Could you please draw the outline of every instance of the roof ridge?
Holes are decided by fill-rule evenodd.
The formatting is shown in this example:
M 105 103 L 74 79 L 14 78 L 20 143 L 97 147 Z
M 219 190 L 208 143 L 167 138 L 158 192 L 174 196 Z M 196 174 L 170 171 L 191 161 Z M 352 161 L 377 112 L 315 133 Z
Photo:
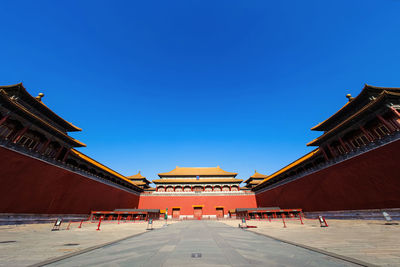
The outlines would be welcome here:
M 37 115 L 31 112 L 25 107 L 16 101 L 13 101 L 9 96 L 6 91 L 5 91 L 2 89 L 0 89 L 0 94 L 6 98 L 11 104 L 17 107 L 24 112 L 30 116 L 36 119 L 46 125 L 50 128 L 59 133 L 63 136 L 70 140 L 75 142 L 79 144 L 84 147 L 86 147 L 86 144 L 72 137 L 55 127 L 51 124 Z
M 376 98 L 360 109 L 358 111 L 347 118 L 328 131 L 324 132 L 321 136 L 318 137 L 306 144 L 307 146 L 311 146 L 316 142 L 326 136 L 330 134 L 337 129 L 344 125 L 363 112 L 373 106 L 385 97 L 385 96 L 390 95 L 396 95 L 396 96 L 400 95 L 399 93 L 390 92 L 390 91 L 383 90 Z
M 56 120 L 52 120 L 60 124 L 60 122 L 65 123 L 69 128 L 69 132 L 76 131 L 82 131 L 82 129 L 76 126 L 70 122 L 60 116 L 51 109 L 45 104 L 41 101 L 39 101 L 27 91 L 22 82 L 17 84 L 11 85 L 0 85 L 0 89 L 11 88 L 19 88 L 19 91 L 22 92 L 22 95 L 26 95 L 29 99 L 36 100 L 32 103 L 40 103 L 43 108 L 48 111 L 51 116 L 55 116 L 53 117 L 57 119 Z M 38 112 L 43 113 L 40 109 L 40 107 Z M 49 117 L 48 114 L 42 114 L 44 115 L 48 117 Z M 64 125 L 60 125 L 64 127 L 66 126 Z
M 177 168 L 220 168 L 220 166 L 214 167 L 178 167 L 177 165 Z
M 357 103 L 356 99 L 358 99 L 364 95 L 365 95 L 368 89 L 377 89 L 379 90 L 391 92 L 393 90 L 397 91 L 398 89 L 400 92 L 400 88 L 394 87 L 381 87 L 369 85 L 365 83 L 364 86 L 359 94 L 351 101 L 349 101 L 333 114 L 326 119 L 311 128 L 311 130 L 321 131 L 324 129 L 320 129 L 320 127 L 330 120 L 335 117 L 349 107 L 350 107 L 356 104 L 353 103 Z

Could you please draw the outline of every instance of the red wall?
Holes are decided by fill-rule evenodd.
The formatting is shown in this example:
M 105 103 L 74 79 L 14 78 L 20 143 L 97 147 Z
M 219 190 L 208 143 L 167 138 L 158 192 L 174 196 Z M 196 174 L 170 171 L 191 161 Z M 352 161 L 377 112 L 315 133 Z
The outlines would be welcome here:
M 148 209 L 162 209 L 169 208 L 169 214 L 171 214 L 171 207 L 180 207 L 180 215 L 193 215 L 193 205 L 204 205 L 203 210 L 203 215 L 216 215 L 216 206 L 224 206 L 224 213 L 227 214 L 229 209 L 242 208 L 253 208 L 257 207 L 255 197 L 255 195 L 250 194 L 248 195 L 230 195 L 208 196 L 157 196 L 153 195 L 147 196 L 143 195 L 140 197 L 139 208 Z
M 265 192 L 253 195 L 185 196 L 153 196 L 142 195 L 139 202 L 139 196 L 90 179 L 66 170 L 0 147 L 0 213 L 72 214 L 87 214 L 94 210 L 113 210 L 117 208 L 147 208 L 162 209 L 176 207 L 181 207 L 181 215 L 193 215 L 193 205 L 203 205 L 203 215 L 216 215 L 215 206 L 223 206 L 225 215 L 229 209 L 242 208 L 278 206 L 282 208 L 301 208 L 306 211 L 323 211 L 392 208 L 400 208 L 400 140 L 388 145 L 335 165 L 287 184 Z
M 278 206 L 282 208 L 301 208 L 305 211 L 323 211 L 346 210 L 368 209 L 391 208 L 400 208 L 400 142 L 399 140 L 351 159 L 335 165 L 292 182 L 262 193 L 256 194 L 257 204 L 260 207 Z
M 139 200 L 139 196 L 107 185 L 90 179 L 66 170 L 23 155 L 4 148 L 0 147 L 0 213 L 25 213 L 48 214 L 88 214 L 93 210 L 113 210 L 116 208 L 134 208 L 138 206 Z

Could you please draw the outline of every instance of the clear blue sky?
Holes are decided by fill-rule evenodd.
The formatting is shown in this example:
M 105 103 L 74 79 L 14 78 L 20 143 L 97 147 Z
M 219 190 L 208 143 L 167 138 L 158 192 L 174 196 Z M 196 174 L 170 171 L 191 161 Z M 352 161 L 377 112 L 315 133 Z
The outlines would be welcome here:
M 124 175 L 134 174 L 139 170 L 150 179 L 156 178 L 157 173 L 171 170 L 176 166 L 221 166 L 224 170 L 239 172 L 238 178 L 246 179 L 256 170 L 269 175 L 311 150 L 306 143 L 320 134 L 308 129 L 332 114 L 346 102 L 345 93 L 357 95 L 365 83 L 381 86 L 400 86 L 400 1 L 388 0 L 365 1 L 184 1 L 2 1 L 0 7 L 1 12 L 0 37 L 0 85 L 22 82 L 31 94 L 45 93 L 44 102 L 57 113 L 84 130 L 71 135 L 85 143 L 87 147 L 80 150 Z

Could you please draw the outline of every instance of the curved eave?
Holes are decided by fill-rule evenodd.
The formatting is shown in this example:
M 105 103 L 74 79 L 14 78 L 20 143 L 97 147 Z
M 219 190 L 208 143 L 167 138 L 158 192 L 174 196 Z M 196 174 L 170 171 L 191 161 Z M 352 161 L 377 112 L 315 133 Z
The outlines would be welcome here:
M 353 99 L 351 102 L 347 102 L 346 104 L 330 117 L 325 120 L 324 121 L 319 123 L 310 129 L 314 131 L 323 131 L 324 126 L 327 124 L 342 112 L 348 105 L 354 101 Z
M 155 188 L 150 187 L 143 190 L 146 192 L 147 191 L 154 191 L 157 189 Z
M 135 185 L 139 186 L 144 185 L 148 185 L 144 182 L 134 181 L 130 181 Z
M 50 118 L 54 119 L 54 120 L 68 131 L 72 132 L 75 131 L 82 131 L 82 129 L 78 127 L 67 121 L 58 115 L 49 108 L 42 102 L 37 100 L 37 99 L 27 92 L 26 88 L 25 88 L 21 82 L 17 84 L 4 86 L 0 86 L 0 89 L 17 88 L 18 88 L 19 92 L 21 92 L 25 99 L 26 100 L 28 101 L 45 114 L 49 115 Z
M 134 175 L 128 176 L 127 177 L 127 178 L 132 179 L 146 179 L 146 177 L 142 176 L 140 172 L 139 173 Z
M 268 175 L 262 175 L 266 177 L 255 177 L 257 178 L 251 177 L 244 181 L 244 183 L 249 183 L 254 180 L 257 181 L 261 181 L 269 177 Z
M 391 96 L 400 97 L 400 93 L 397 93 L 386 91 L 385 90 L 381 92 L 379 96 L 369 103 L 363 107 L 357 112 L 336 126 L 319 137 L 308 143 L 307 146 L 317 146 L 321 144 L 321 142 L 333 134 L 337 131 L 345 126 L 357 118 L 362 114 L 369 111 L 372 108 L 379 104 L 383 101 L 389 96 Z
M 400 92 L 400 88 L 390 87 L 381 87 L 373 86 L 366 84 L 365 84 L 361 92 L 353 99 L 345 104 L 344 106 L 331 116 L 322 122 L 311 128 L 311 130 L 320 131 L 324 131 L 326 126 L 332 122 L 343 113 L 347 112 L 357 105 L 360 101 L 361 102 L 364 97 L 368 95 L 368 92 L 375 91 L 375 92 L 384 91 L 389 91 Z
M 261 174 L 261 173 L 256 172 L 251 176 L 250 177 L 250 178 L 255 179 L 263 179 L 268 178 L 268 175 Z
M 143 182 L 147 184 L 149 184 L 152 182 L 146 179 L 147 178 L 141 179 L 135 178 L 125 177 L 128 179 L 132 181 L 133 182 Z
M 0 96 L 3 100 L 6 103 L 12 107 L 18 110 L 26 116 L 33 120 L 37 121 L 37 122 L 45 127 L 47 127 L 50 131 L 55 133 L 62 139 L 71 145 L 75 147 L 86 147 L 86 144 L 83 143 L 78 140 L 75 139 L 63 132 L 58 129 L 36 115 L 32 113 L 23 106 L 19 104 L 16 102 L 12 101 L 4 90 L 0 89 Z
M 248 177 L 248 179 L 243 182 L 247 184 L 249 183 L 249 182 L 253 180 L 254 179 L 250 177 L 249 179 Z

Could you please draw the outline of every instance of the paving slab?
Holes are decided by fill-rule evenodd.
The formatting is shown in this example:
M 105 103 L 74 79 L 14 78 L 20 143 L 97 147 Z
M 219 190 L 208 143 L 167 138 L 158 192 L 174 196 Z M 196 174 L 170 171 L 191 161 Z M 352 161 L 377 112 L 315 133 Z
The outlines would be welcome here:
M 372 265 L 387 266 L 400 266 L 400 225 L 385 225 L 385 221 L 373 220 L 328 220 L 329 227 L 320 227 L 318 220 L 304 220 L 304 225 L 297 219 L 290 219 L 285 221 L 286 227 L 284 229 L 282 219 L 270 221 L 266 220 L 253 220 L 247 221 L 247 225 L 258 227 L 256 228 L 249 228 L 245 231 L 250 231 L 286 241 L 326 251 L 365 262 Z M 223 223 L 237 228 L 240 220 L 224 220 Z
M 14 225 L 6 225 L 0 226 L 0 266 L 28 266 L 52 258 L 58 257 L 87 249 L 96 246 L 146 232 L 147 222 L 130 222 L 124 223 L 110 222 L 106 221 L 101 224 L 100 231 L 96 231 L 97 227 L 97 223 L 84 222 L 81 229 L 78 223 L 72 223 L 67 231 L 68 223 L 62 223 L 60 231 L 51 231 L 53 224 L 36 224 Z M 154 221 L 153 228 L 159 228 L 164 225 L 164 221 Z M 175 223 L 171 221 L 168 223 Z
M 185 221 L 137 236 L 85 253 L 71 257 L 49 264 L 48 266 L 166 266 L 269 266 L 358 266 L 349 262 L 285 243 L 260 235 L 233 227 L 214 221 Z

